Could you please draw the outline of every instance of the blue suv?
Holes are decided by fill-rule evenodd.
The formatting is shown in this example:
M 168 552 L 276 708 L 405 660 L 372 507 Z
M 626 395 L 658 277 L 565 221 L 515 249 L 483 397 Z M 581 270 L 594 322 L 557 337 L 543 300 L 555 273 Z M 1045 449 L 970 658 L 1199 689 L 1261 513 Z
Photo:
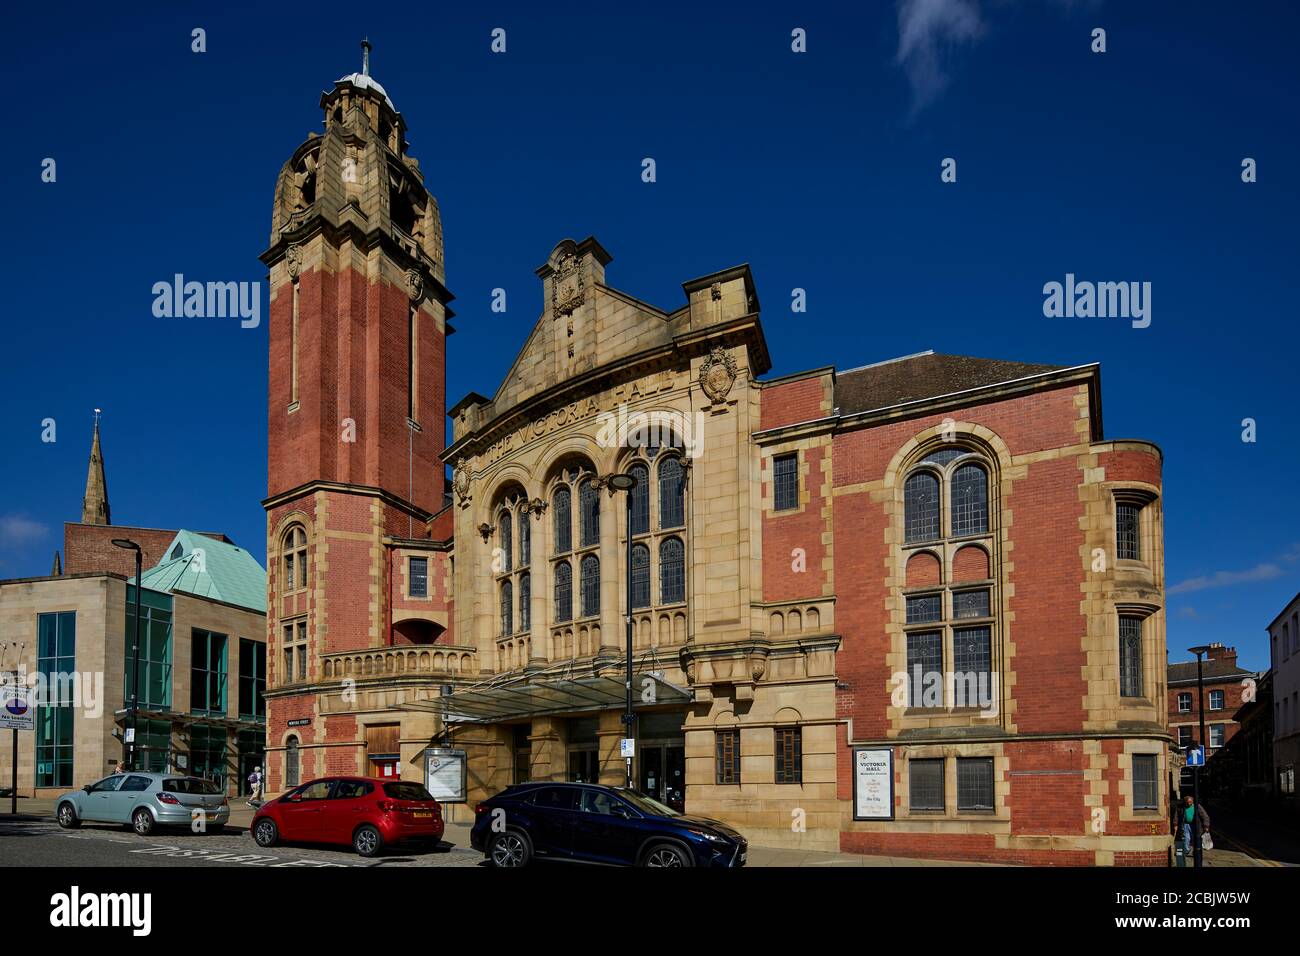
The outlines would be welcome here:
M 534 856 L 628 866 L 667 867 L 738 867 L 746 864 L 748 844 L 742 834 L 725 824 L 705 817 L 682 814 L 632 789 L 599 785 L 539 782 L 512 786 L 475 807 L 476 818 L 471 834 L 471 845 L 497 867 L 524 867 Z

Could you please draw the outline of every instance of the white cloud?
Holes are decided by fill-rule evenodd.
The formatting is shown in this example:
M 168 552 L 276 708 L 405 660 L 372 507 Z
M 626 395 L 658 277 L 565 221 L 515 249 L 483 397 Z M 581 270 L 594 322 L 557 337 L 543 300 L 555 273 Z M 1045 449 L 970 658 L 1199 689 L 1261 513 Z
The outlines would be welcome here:
M 1277 563 L 1265 562 L 1248 569 L 1239 571 L 1219 571 L 1212 574 L 1193 578 L 1183 581 L 1167 589 L 1169 595 L 1189 593 L 1202 590 L 1275 579 L 1283 575 L 1283 570 Z
M 43 524 L 20 514 L 0 516 L 0 549 L 6 550 L 18 548 L 45 537 L 49 533 L 49 529 Z
M 933 100 L 947 84 L 948 78 L 944 60 L 948 50 L 960 44 L 973 42 L 983 33 L 984 27 L 976 0 L 900 0 L 898 11 L 899 45 L 896 62 L 905 70 L 912 88 L 914 109 L 920 109 Z

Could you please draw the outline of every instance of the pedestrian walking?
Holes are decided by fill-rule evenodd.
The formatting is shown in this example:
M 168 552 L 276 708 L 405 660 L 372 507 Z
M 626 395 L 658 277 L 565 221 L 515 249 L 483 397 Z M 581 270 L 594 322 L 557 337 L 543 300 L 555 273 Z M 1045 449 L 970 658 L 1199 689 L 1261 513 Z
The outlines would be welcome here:
M 255 767 L 253 772 L 249 774 L 247 781 L 249 788 L 249 798 L 246 802 L 249 807 L 254 807 L 260 805 L 261 801 L 262 787 L 263 779 L 260 765 Z

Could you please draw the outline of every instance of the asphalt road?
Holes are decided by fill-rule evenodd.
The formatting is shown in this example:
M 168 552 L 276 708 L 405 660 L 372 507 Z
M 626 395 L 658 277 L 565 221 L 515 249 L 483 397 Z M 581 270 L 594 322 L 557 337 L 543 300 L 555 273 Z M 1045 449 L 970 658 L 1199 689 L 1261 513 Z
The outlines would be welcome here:
M 297 845 L 260 849 L 246 832 L 229 831 L 218 834 L 195 834 L 188 830 L 158 831 L 147 837 L 140 837 L 126 827 L 87 824 L 76 830 L 63 830 L 51 819 L 0 817 L 0 866 L 69 867 L 236 867 L 293 868 L 396 866 L 483 866 L 483 855 L 467 847 L 444 843 L 434 850 L 396 850 L 374 859 L 365 859 L 344 848 Z

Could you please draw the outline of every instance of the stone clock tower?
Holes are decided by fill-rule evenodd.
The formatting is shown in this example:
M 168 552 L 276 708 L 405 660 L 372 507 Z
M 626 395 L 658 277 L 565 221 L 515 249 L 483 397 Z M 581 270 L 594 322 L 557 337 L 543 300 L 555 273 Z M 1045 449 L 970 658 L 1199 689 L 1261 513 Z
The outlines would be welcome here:
M 403 674 L 407 693 L 439 685 L 428 655 L 408 662 L 385 649 L 437 643 L 450 626 L 450 600 L 442 581 L 451 543 L 434 541 L 435 516 L 444 508 L 445 343 L 450 331 L 440 211 L 408 149 L 406 123 L 383 87 L 369 75 L 369 43 L 363 43 L 363 70 L 343 77 L 320 100 L 325 130 L 310 134 L 283 165 L 276 183 L 269 248 L 259 257 L 269 269 L 268 546 L 268 761 L 272 791 L 317 772 L 407 773 L 399 757 L 425 729 L 400 725 L 388 707 L 395 701 L 391 674 Z

